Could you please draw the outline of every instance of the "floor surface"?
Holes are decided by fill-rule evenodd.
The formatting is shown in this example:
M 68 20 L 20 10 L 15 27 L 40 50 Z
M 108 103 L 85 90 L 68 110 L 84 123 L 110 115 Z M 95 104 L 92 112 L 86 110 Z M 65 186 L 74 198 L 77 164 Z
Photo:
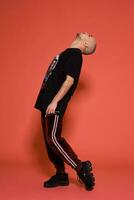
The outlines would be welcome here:
M 130 200 L 134 199 L 134 172 L 133 167 L 120 167 L 122 166 L 114 167 L 102 167 L 94 168 L 94 172 L 96 179 L 96 185 L 93 191 L 86 191 L 83 185 L 80 184 L 77 180 L 76 173 L 72 169 L 67 166 L 67 172 L 69 173 L 70 185 L 68 186 L 59 186 L 55 188 L 42 188 L 43 181 L 48 179 L 55 171 L 51 171 L 49 174 L 45 174 L 45 168 L 44 170 L 44 174 L 34 165 L 29 164 L 13 163 L 5 163 L 0 165 L 0 198 L 3 200 L 16 200 L 14 199 L 21 200 L 51 200 L 66 200 L 66 199 L 73 200 L 77 199 L 85 200 L 89 199 L 96 200 Z

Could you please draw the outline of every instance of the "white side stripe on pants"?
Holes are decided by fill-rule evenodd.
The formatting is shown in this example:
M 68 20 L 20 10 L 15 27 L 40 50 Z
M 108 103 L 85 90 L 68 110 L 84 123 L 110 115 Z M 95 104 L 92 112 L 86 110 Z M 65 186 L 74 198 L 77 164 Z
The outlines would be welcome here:
M 74 167 L 76 167 L 77 166 L 75 162 L 71 159 L 61 146 L 58 142 L 55 135 L 56 135 L 56 132 L 58 121 L 59 116 L 57 115 L 55 115 L 53 128 L 52 131 L 52 138 L 53 142 L 55 145 L 64 156 L 72 165 Z

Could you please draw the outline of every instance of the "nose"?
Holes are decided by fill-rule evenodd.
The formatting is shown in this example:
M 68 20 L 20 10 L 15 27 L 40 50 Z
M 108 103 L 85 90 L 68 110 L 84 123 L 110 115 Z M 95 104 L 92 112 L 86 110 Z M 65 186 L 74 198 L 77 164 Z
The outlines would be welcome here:
M 90 37 L 94 36 L 92 34 L 88 34 L 89 38 Z

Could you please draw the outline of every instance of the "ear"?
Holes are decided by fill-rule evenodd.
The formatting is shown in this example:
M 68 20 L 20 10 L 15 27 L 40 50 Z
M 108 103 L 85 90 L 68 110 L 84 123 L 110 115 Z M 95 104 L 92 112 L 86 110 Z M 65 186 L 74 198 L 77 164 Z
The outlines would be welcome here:
M 88 46 L 88 45 L 87 41 L 83 41 L 84 46 Z

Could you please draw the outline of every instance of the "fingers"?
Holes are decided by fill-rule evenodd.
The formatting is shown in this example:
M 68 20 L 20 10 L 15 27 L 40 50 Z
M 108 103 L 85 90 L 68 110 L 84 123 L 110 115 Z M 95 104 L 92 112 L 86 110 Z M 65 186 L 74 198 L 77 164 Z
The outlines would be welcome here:
M 46 111 L 46 114 L 50 114 L 55 113 L 55 109 L 51 108 L 48 107 Z
M 46 117 L 55 113 L 55 110 L 48 107 L 46 111 L 46 116 L 45 114 Z
M 57 102 L 53 102 L 49 104 L 46 110 L 46 115 L 56 114 L 55 113 L 57 105 Z
M 48 116 L 54 114 L 54 112 L 46 111 L 45 117 L 46 116 Z

